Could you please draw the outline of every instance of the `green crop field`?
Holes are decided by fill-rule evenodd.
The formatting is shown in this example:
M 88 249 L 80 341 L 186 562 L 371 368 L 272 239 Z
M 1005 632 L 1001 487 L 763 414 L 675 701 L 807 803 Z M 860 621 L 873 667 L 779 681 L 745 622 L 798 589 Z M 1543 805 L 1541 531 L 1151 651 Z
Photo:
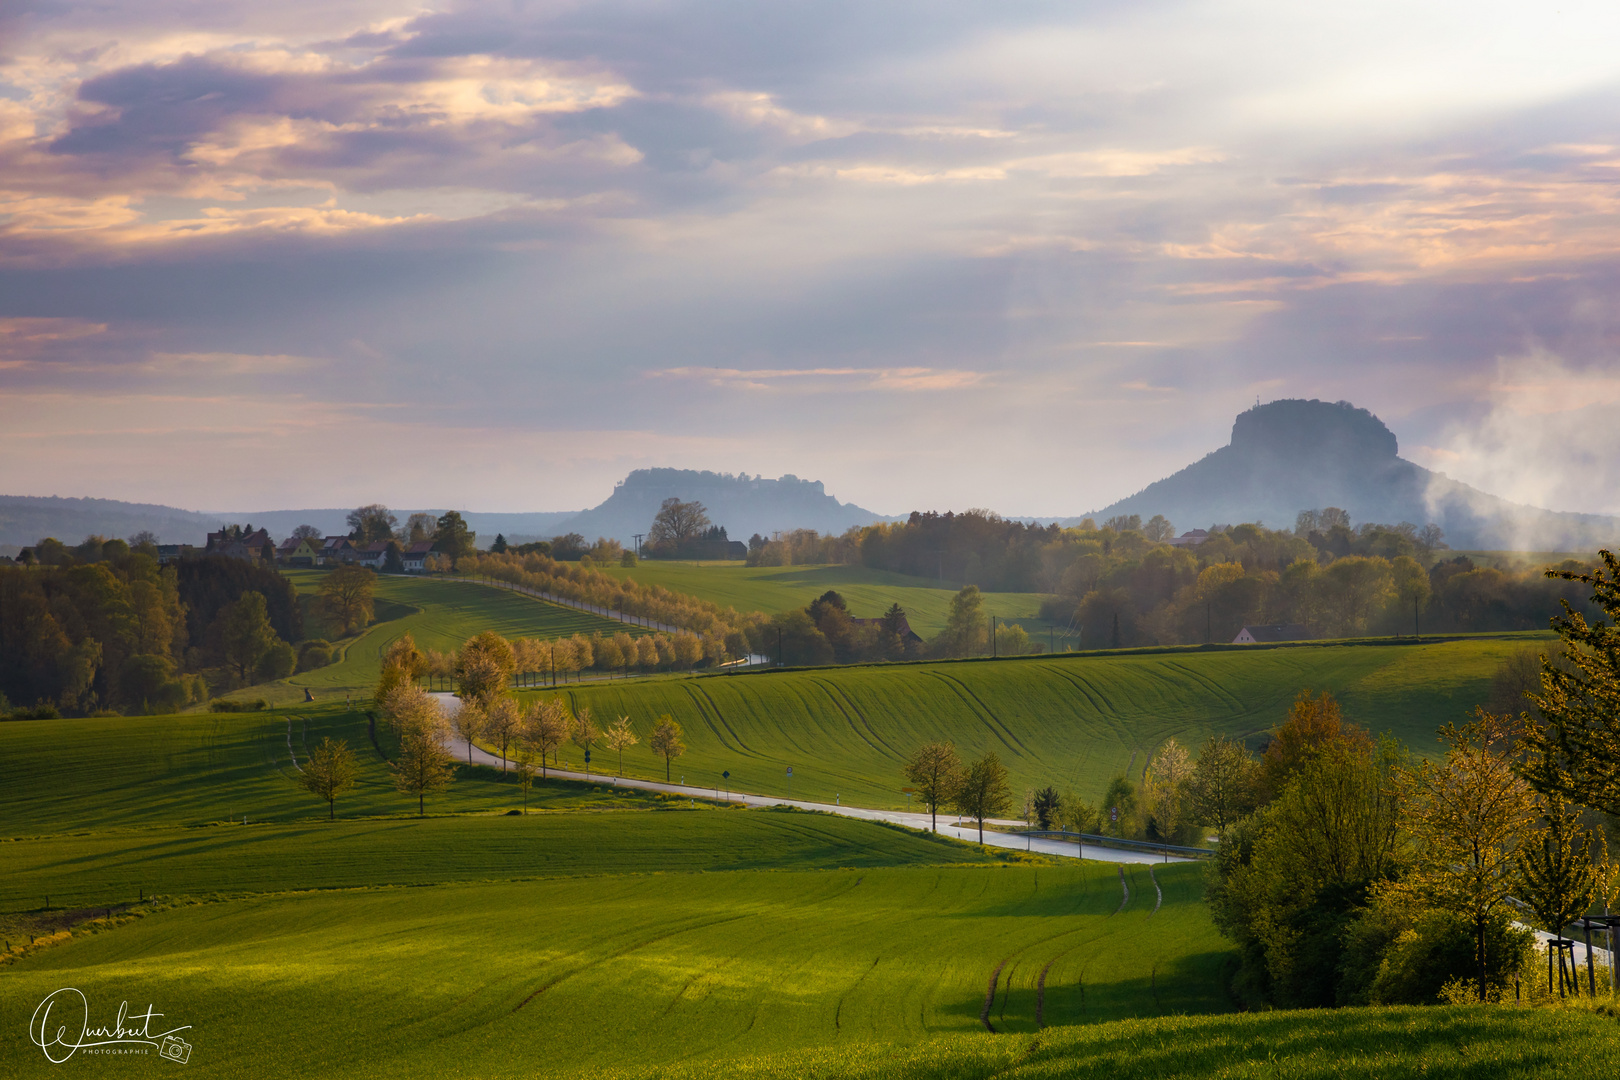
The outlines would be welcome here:
M 841 593 L 854 617 L 869 618 L 880 616 L 895 602 L 902 606 L 914 631 L 928 639 L 944 628 L 951 600 L 961 586 L 853 565 L 777 567 L 748 567 L 738 562 L 694 562 L 644 560 L 636 568 L 604 567 L 608 572 L 649 585 L 657 585 L 742 611 L 778 612 L 802 607 L 830 589 Z M 1048 624 L 1037 617 L 1042 597 L 1034 593 L 984 593 L 984 613 L 1023 625 L 1033 635 L 1045 642 Z M 1063 648 L 1060 626 L 1056 646 Z
M 792 796 L 891 808 L 905 806 L 899 765 L 918 744 L 950 738 L 965 756 L 995 750 L 1012 773 L 1015 790 L 1053 784 L 1094 800 L 1118 771 L 1139 772 L 1163 741 L 1173 736 L 1193 750 L 1216 731 L 1249 738 L 1279 723 L 1301 688 L 1333 691 L 1350 718 L 1379 733 L 1393 733 L 1421 755 L 1435 750 L 1438 727 L 1463 718 L 1488 696 L 1490 678 L 1503 658 L 1537 638 L 1506 635 L 1425 644 L 1324 646 L 1224 651 L 1175 650 L 1137 655 L 1094 654 L 979 661 L 775 671 L 578 687 L 564 691 L 570 702 L 604 720 L 628 714 L 644 735 L 655 717 L 668 712 L 683 724 L 688 750 L 672 770 L 697 786 L 716 786 L 727 770 L 731 789 L 775 796 L 790 794 L 786 768 L 793 766 Z M 663 764 L 641 745 L 626 755 L 627 773 L 662 780 Z
M 1147 867 L 1131 869 L 1131 901 L 1124 907 L 1117 868 L 1085 863 L 1065 866 L 928 867 L 655 875 L 605 875 L 540 881 L 268 895 L 176 907 L 30 955 L 6 970 L 0 1049 L 11 1075 L 45 1075 L 50 1067 L 25 1040 L 32 1005 L 64 984 L 81 990 L 91 1002 L 114 1002 L 135 992 L 176 1022 L 192 1024 L 193 1067 L 210 1076 L 578 1075 L 604 1068 L 699 1062 L 870 1041 L 911 1042 L 954 1031 L 1028 1032 L 1055 1025 L 1227 1008 L 1219 977 L 1227 954 L 1201 903 L 1198 867 L 1158 867 L 1162 906 Z
M 302 701 L 306 686 L 318 700 L 327 701 L 345 694 L 364 697 L 378 678 L 380 653 L 392 642 L 408 632 L 422 649 L 453 650 L 478 633 L 489 629 L 510 638 L 525 637 L 552 638 L 577 634 L 628 632 L 638 636 L 647 631 L 615 621 L 497 588 L 470 582 L 387 575 L 376 578 L 376 623 L 342 646 L 343 657 L 329 666 L 237 693 L 241 697 L 261 697 L 278 704 Z M 312 570 L 286 571 L 298 593 L 313 596 L 325 572 Z M 312 637 L 319 628 L 313 622 L 308 631 Z

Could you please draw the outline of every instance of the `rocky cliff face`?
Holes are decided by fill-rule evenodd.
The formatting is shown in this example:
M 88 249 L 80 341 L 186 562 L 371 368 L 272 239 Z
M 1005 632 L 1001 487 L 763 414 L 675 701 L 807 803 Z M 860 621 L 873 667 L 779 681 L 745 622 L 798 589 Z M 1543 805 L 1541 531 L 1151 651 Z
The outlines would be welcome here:
M 1166 515 L 1180 530 L 1256 520 L 1272 528 L 1292 527 L 1298 511 L 1333 506 L 1348 510 L 1353 522 L 1440 524 L 1453 547 L 1531 550 L 1588 550 L 1620 538 L 1620 521 L 1606 516 L 1560 513 L 1508 502 L 1399 458 L 1397 437 L 1375 415 L 1348 402 L 1281 400 L 1255 407 L 1236 417 L 1231 442 L 1198 462 L 1096 513 L 1099 519 L 1117 514 Z

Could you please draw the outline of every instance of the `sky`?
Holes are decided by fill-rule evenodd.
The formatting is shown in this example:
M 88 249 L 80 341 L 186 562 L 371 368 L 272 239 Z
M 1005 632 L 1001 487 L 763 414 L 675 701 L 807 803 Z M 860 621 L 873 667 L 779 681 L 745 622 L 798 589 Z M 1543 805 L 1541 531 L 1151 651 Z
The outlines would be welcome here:
M 830 493 L 882 513 L 984 507 L 1009 514 L 1081 514 L 1128 495 L 1227 442 L 1234 416 L 1257 401 L 1309 396 L 1371 408 L 1398 434 L 1403 456 L 1500 495 L 1553 509 L 1620 513 L 1620 367 L 1613 300 L 1620 277 L 1620 11 L 1615 4 L 1389 3 L 759 0 L 403 4 L 374 0 L 5 0 L 0 5 L 0 493 L 118 498 L 218 510 L 390 503 L 501 512 L 594 506 L 630 468 L 664 466 L 822 479 Z

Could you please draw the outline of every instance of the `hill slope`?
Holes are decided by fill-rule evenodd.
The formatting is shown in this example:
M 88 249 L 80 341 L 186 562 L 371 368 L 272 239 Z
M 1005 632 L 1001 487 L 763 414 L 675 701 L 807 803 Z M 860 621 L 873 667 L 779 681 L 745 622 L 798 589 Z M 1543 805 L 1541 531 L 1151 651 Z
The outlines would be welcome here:
M 605 502 L 558 525 L 557 532 L 578 532 L 590 540 L 603 535 L 631 546 L 635 533 L 647 534 L 663 500 L 672 497 L 703 502 L 713 523 L 725 527 L 731 539 L 744 540 L 756 532 L 768 537 L 774 531 L 804 528 L 837 535 L 852 527 L 890 519 L 827 495 L 822 483 L 785 475 L 776 479 L 663 468 L 632 471 Z
M 1344 402 L 1281 400 L 1252 408 L 1236 418 L 1230 443 L 1171 476 L 1097 512 L 1098 520 L 1117 514 L 1166 515 L 1181 529 L 1257 520 L 1273 528 L 1291 528 L 1299 511 L 1334 506 L 1348 510 L 1353 522 L 1439 523 L 1453 547 L 1522 550 L 1587 550 L 1620 537 L 1620 520 L 1606 516 L 1556 512 L 1509 502 L 1399 458 L 1397 438 L 1375 415 Z

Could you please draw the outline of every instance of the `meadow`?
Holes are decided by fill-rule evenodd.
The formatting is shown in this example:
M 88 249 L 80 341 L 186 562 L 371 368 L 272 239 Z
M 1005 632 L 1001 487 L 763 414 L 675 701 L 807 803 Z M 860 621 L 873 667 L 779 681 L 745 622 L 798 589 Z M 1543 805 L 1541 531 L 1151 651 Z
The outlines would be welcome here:
M 379 574 L 375 592 L 375 623 L 339 645 L 342 655 L 333 664 L 243 692 L 236 696 L 261 697 L 276 704 L 303 701 L 305 687 L 321 702 L 346 694 L 364 698 L 378 678 L 381 654 L 396 639 L 409 633 L 422 650 L 454 651 L 473 635 L 490 629 L 508 638 L 525 637 L 552 638 L 579 634 L 627 632 L 639 637 L 645 630 L 560 605 L 549 604 L 505 590 L 466 581 L 449 582 L 427 578 Z M 313 570 L 284 571 L 300 595 L 313 601 L 325 572 Z M 325 632 L 311 603 L 306 610 L 306 635 L 313 638 Z
M 1224 1010 L 1220 973 L 1227 954 L 1200 901 L 1199 867 L 1155 867 L 1163 903 L 1146 867 L 1131 868 L 1131 901 L 1123 907 L 1119 872 L 1110 865 L 905 867 L 800 871 L 601 875 L 553 880 L 262 895 L 175 906 L 34 954 L 7 968 L 0 1021 L 0 1055 L 26 1076 L 51 1068 L 26 1041 L 29 1010 L 47 993 L 68 984 L 99 1004 L 138 995 L 176 1022 L 193 1024 L 191 1068 L 209 1076 L 581 1075 L 605 1068 L 722 1062 L 740 1055 L 792 1052 L 872 1041 L 912 1042 L 947 1033 L 1016 1032 L 1125 1017 Z M 1054 961 L 1087 957 L 1060 978 Z
M 644 584 L 660 586 L 741 611 L 780 612 L 802 607 L 831 589 L 843 596 L 853 617 L 880 617 L 893 603 L 900 603 L 913 630 L 926 639 L 944 629 L 951 601 L 961 587 L 959 583 L 947 583 L 854 565 L 749 567 L 739 562 L 699 562 L 643 559 L 635 568 L 601 567 L 609 573 Z M 983 593 L 985 614 L 1023 625 L 1035 639 L 1047 644 L 1049 624 L 1038 617 L 1042 596 L 1036 593 Z M 1058 650 L 1063 649 L 1063 627 L 1058 626 L 1053 639 Z
M 1172 736 L 1194 751 L 1213 733 L 1254 740 L 1281 721 L 1300 690 L 1333 691 L 1349 718 L 1377 733 L 1392 733 L 1420 755 L 1436 752 L 1438 727 L 1464 718 L 1488 697 L 1491 678 L 1503 658 L 1546 635 L 1506 635 L 1426 643 L 1317 645 L 1269 649 L 1175 650 L 773 671 L 565 687 L 562 692 L 573 709 L 588 708 L 600 721 L 628 715 L 644 736 L 657 716 L 668 713 L 683 725 L 687 752 L 673 763 L 671 774 L 699 787 L 727 784 L 737 791 L 903 809 L 901 762 L 922 742 L 951 739 L 965 757 L 994 750 L 1011 772 L 1015 791 L 1052 784 L 1095 801 L 1114 774 L 1139 774 L 1155 750 Z M 626 774 L 662 780 L 665 768 L 643 745 L 626 754 Z

